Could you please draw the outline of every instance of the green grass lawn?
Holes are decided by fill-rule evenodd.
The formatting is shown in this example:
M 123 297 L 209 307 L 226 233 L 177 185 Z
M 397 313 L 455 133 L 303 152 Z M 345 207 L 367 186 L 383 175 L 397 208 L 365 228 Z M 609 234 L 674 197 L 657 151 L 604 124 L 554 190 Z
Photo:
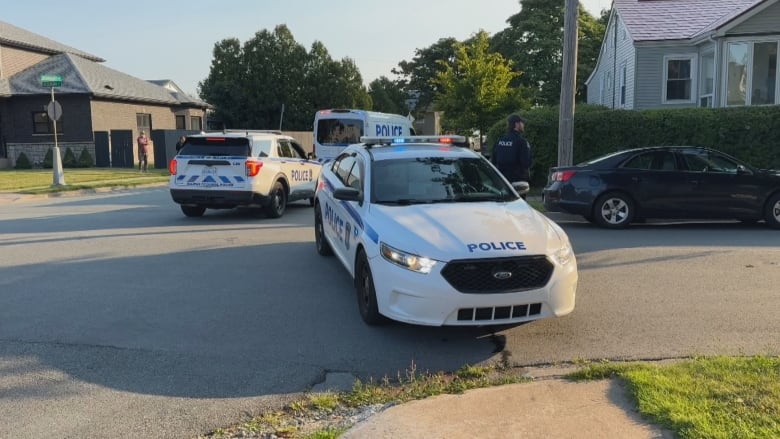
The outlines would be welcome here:
M 169 178 L 168 170 L 153 169 L 146 173 L 140 173 L 137 169 L 95 168 L 79 168 L 75 169 L 67 168 L 63 170 L 65 185 L 53 186 L 54 176 L 52 169 L 18 170 L 0 170 L 0 192 L 11 192 L 31 194 L 38 194 L 117 186 L 134 186 L 167 182 Z
M 684 439 L 761 439 L 780 438 L 780 357 L 759 357 L 719 357 L 694 359 L 667 366 L 659 366 L 647 364 L 616 364 L 607 363 L 589 366 L 570 376 L 571 379 L 596 379 L 616 377 L 626 382 L 631 395 L 635 400 L 640 413 L 652 422 L 674 431 L 677 436 Z

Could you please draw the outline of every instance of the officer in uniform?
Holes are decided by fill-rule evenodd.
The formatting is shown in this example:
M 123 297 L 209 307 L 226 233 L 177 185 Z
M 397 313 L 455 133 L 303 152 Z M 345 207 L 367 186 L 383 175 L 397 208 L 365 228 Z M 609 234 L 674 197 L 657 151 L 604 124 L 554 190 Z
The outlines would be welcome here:
M 530 146 L 526 139 L 521 135 L 524 131 L 526 119 L 512 113 L 507 120 L 507 132 L 496 141 L 491 157 L 491 161 L 506 178 L 512 183 L 522 181 L 530 183 L 530 169 L 532 165 L 532 156 Z

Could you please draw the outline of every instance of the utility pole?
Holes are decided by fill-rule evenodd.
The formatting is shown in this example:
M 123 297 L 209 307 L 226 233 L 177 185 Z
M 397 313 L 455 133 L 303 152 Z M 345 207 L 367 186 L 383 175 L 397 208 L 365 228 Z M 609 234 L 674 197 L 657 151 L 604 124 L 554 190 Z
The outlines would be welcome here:
M 576 81 L 577 59 L 578 13 L 579 0 L 565 0 L 563 59 L 560 104 L 558 147 L 558 166 L 568 166 L 572 164 L 573 160 L 574 116 Z

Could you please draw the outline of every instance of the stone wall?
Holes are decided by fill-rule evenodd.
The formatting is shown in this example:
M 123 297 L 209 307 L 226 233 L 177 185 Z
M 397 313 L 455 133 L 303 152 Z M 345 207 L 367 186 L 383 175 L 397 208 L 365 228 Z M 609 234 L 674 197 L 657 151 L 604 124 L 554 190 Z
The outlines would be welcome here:
M 19 154 L 23 151 L 34 168 L 40 168 L 49 149 L 54 148 L 54 141 L 47 143 L 37 143 L 33 144 L 27 143 L 7 143 L 8 154 L 8 158 L 11 168 L 15 167 Z M 94 167 L 95 161 L 95 147 L 94 142 L 57 142 L 60 150 L 61 157 L 64 157 L 65 151 L 70 148 L 78 160 L 82 150 L 86 148 L 92 158 Z

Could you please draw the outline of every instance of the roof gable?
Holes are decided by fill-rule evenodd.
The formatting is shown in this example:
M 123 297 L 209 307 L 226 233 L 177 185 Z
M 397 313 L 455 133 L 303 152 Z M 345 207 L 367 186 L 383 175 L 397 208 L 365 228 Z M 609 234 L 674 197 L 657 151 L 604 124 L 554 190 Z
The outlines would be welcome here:
M 49 54 L 69 53 L 97 62 L 104 62 L 105 60 L 99 57 L 63 44 L 57 42 L 48 38 L 20 28 L 0 20 L 0 45 L 4 45 L 17 47 Z
M 748 10 L 767 0 L 614 0 L 614 6 L 634 41 L 685 40 L 718 28 L 744 13 Z
M 166 88 L 107 67 L 101 64 L 70 54 L 59 54 L 51 57 L 9 78 L 9 93 L 13 95 L 36 94 L 44 94 L 50 92 L 49 88 L 41 86 L 40 75 L 58 75 L 62 77 L 62 86 L 57 88 L 57 93 L 91 94 L 97 97 L 110 99 L 157 103 L 168 105 L 178 105 L 187 104 L 205 108 L 208 104 L 188 96 L 181 97 Z

